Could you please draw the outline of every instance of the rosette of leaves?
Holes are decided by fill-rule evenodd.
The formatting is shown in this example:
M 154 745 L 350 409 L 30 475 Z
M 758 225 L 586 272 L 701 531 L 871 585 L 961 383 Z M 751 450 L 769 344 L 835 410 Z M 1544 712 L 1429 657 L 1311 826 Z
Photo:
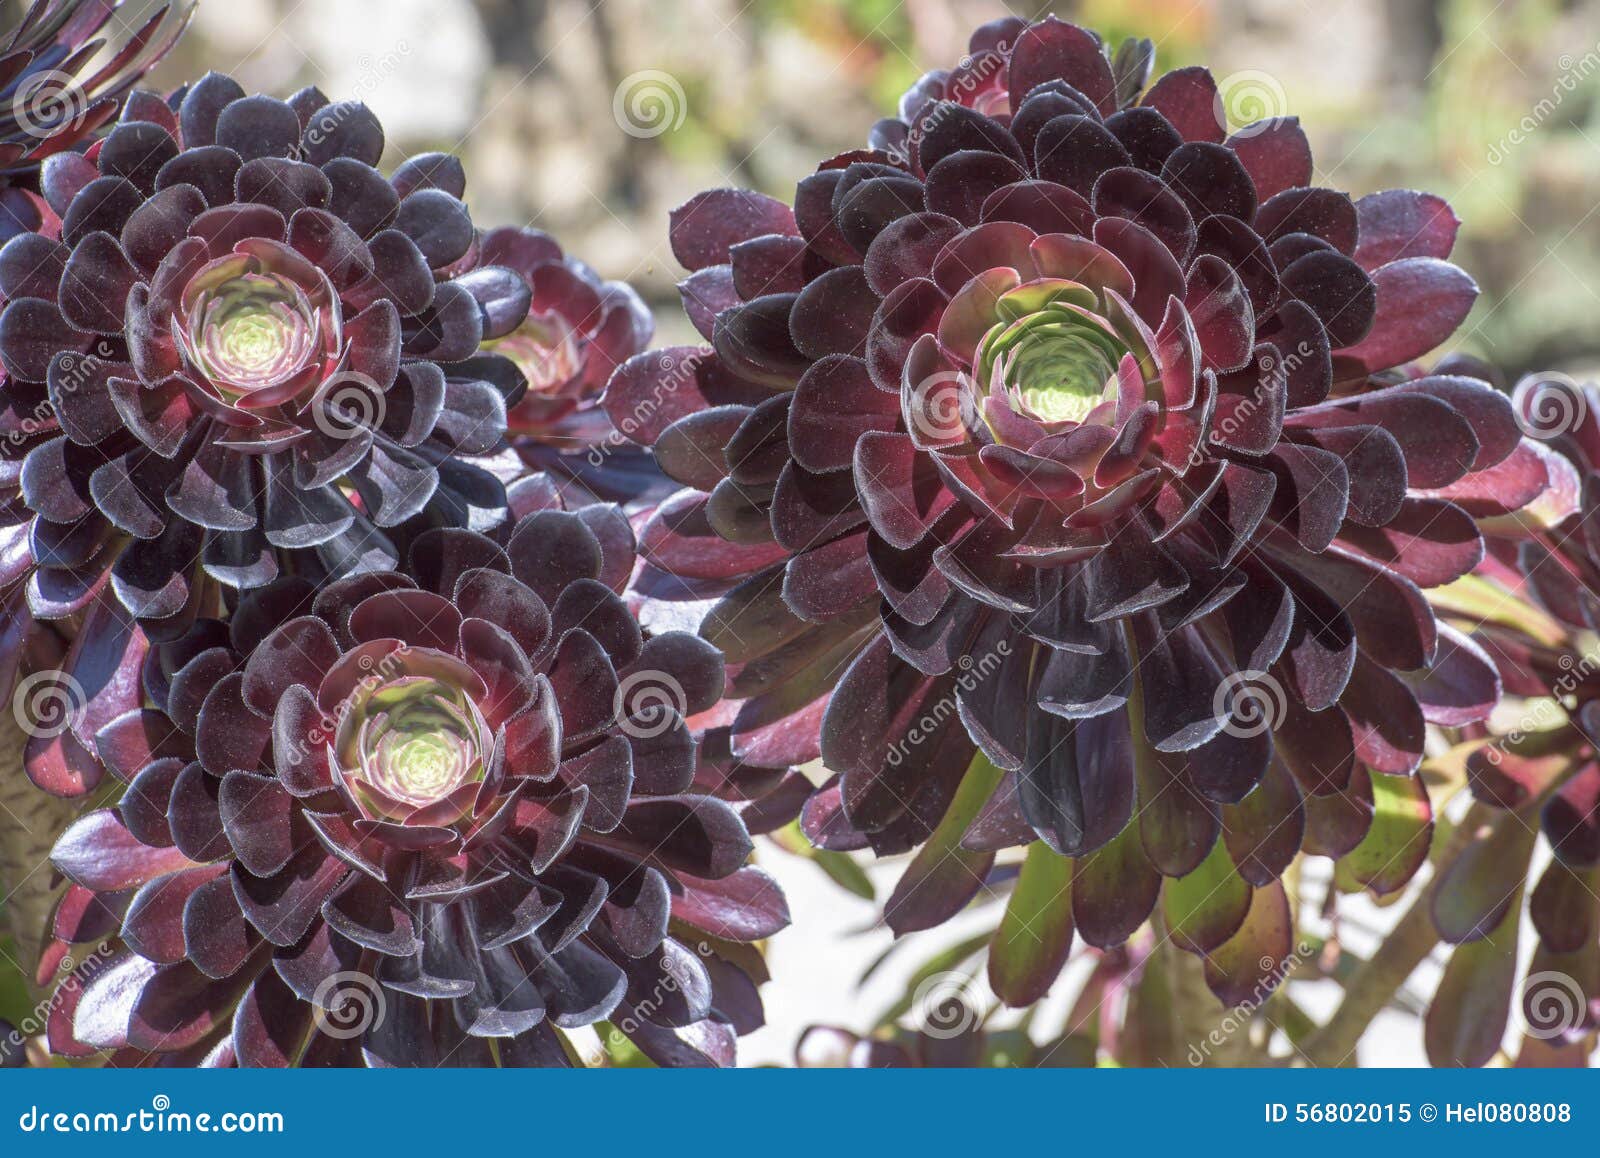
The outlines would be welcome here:
M 1003 997 L 1025 1005 L 1049 988 L 1075 936 L 1097 948 L 1120 945 L 1155 913 L 1178 945 L 1205 958 L 1210 984 L 1230 1004 L 1272 982 L 1294 936 L 1281 874 L 1300 849 L 1340 857 L 1396 835 L 1372 820 L 1397 808 L 1427 824 L 1430 806 L 1417 778 L 1426 727 L 1482 719 L 1500 693 L 1492 663 L 1464 635 L 1437 621 L 1421 591 L 1467 574 L 1483 553 L 1475 520 L 1519 509 L 1546 486 L 1545 461 L 1523 446 L 1507 400 L 1461 366 L 1423 374 L 1411 364 L 1452 336 L 1477 290 L 1448 260 L 1458 222 L 1438 197 L 1396 190 L 1360 199 L 1313 185 L 1310 146 L 1294 117 L 1227 130 L 1209 72 L 1182 68 L 1150 83 L 1151 46 L 1132 42 L 1112 57 L 1093 33 L 1053 19 L 987 24 L 958 68 L 925 76 L 863 149 L 831 158 L 798 185 L 793 205 L 733 189 L 702 193 L 673 214 L 685 308 L 711 346 L 646 353 L 623 366 L 605 394 L 614 418 L 660 400 L 638 436 L 683 486 L 640 533 L 662 601 L 720 598 L 701 628 L 729 657 L 733 752 L 749 763 L 822 761 L 835 775 L 806 805 L 804 831 L 823 848 L 917 853 L 887 904 L 897 933 L 939 925 L 981 891 L 999 850 L 1029 845 L 1015 919 L 1050 935 L 996 943 Z M 1427 848 L 1415 830 L 1399 837 L 1406 855 L 1363 858 L 1364 884 L 1394 890 Z
M 675 489 L 656 469 L 649 454 L 617 432 L 598 400 L 607 381 L 618 365 L 647 348 L 654 331 L 654 318 L 636 291 L 627 282 L 603 280 L 590 266 L 564 253 L 557 240 L 541 230 L 508 227 L 489 231 L 481 238 L 477 260 L 515 270 L 532 289 L 529 316 L 516 330 L 491 344 L 493 350 L 513 359 L 528 382 L 527 393 L 507 417 L 511 443 L 526 465 L 558 482 L 572 502 L 613 501 L 637 512 Z
M 0 46 L 0 211 L 0 241 L 40 228 L 49 214 L 36 195 L 37 168 L 44 159 L 56 153 L 80 147 L 115 116 L 124 97 L 177 43 L 194 12 L 193 4 L 162 5 L 136 26 L 122 23 L 122 0 L 31 0 Z
M 530 290 L 515 272 L 471 259 L 476 236 L 465 205 L 460 164 L 435 156 L 412 159 L 386 177 L 376 168 L 384 149 L 384 131 L 367 107 L 304 90 L 287 101 L 248 95 L 229 77 L 212 74 L 166 100 L 141 90 L 130 96 L 115 128 L 85 153 L 56 153 L 42 167 L 41 188 L 51 219 L 0 249 L 0 420 L 6 471 L 28 512 L 29 607 L 39 619 L 78 615 L 107 584 L 146 633 L 174 639 L 215 606 L 218 588 L 249 590 L 290 574 L 316 579 L 393 567 L 404 545 L 399 529 L 408 522 L 483 529 L 505 518 L 504 489 L 494 475 L 464 459 L 500 447 L 507 409 L 523 392 L 522 376 L 507 357 L 480 353 L 480 343 L 512 332 L 526 317 Z
M 113 1064 L 281 1066 L 566 1065 L 581 1059 L 569 1033 L 592 1025 L 661 1065 L 732 1065 L 736 1037 L 761 1023 L 762 960 L 753 945 L 788 922 L 783 897 L 767 874 L 745 862 L 752 843 L 735 807 L 701 790 L 702 767 L 687 718 L 714 706 L 723 688 L 722 658 L 686 632 L 643 633 L 620 597 L 635 563 L 628 520 L 614 506 L 561 511 L 548 483 L 516 488 L 525 516 L 500 541 L 463 529 L 435 529 L 417 539 L 406 573 L 378 572 L 321 584 L 283 578 L 245 596 L 226 622 L 202 618 L 182 638 L 155 647 L 142 671 L 147 702 L 97 730 L 96 753 L 122 791 L 116 805 L 87 813 L 63 834 L 52 855 L 71 885 L 56 913 L 46 974 L 69 952 L 77 963 L 58 980 L 48 1035 L 52 1050 L 67 1057 L 108 1056 Z

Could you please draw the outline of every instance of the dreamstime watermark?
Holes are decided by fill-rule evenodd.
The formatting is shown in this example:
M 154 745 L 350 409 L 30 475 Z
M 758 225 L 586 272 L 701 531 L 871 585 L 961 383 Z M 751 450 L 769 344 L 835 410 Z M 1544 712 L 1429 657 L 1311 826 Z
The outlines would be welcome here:
M 694 380 L 697 366 L 693 359 L 680 359 L 670 352 L 649 352 L 639 357 L 654 359 L 654 368 L 657 372 L 650 392 L 635 402 L 631 410 L 621 415 L 611 414 L 612 428 L 603 439 L 589 448 L 586 458 L 591 467 L 600 468 L 614 451 L 635 444 L 634 435 L 652 422 L 669 399 Z
M 642 139 L 654 138 L 681 127 L 687 116 L 687 96 L 680 82 L 671 74 L 659 69 L 645 69 L 627 76 L 618 85 L 613 96 L 613 115 L 616 123 L 627 135 Z
M 359 971 L 341 971 L 324 978 L 317 986 L 312 995 L 313 1019 L 318 1031 L 326 1036 L 339 1040 L 352 1040 L 382 1026 L 387 1014 L 387 1001 L 383 987 L 372 976 Z
M 1254 669 L 1231 672 L 1218 686 L 1213 697 L 1213 717 L 1223 721 L 1223 732 L 1238 738 L 1251 738 L 1274 731 L 1283 722 L 1288 710 L 1286 694 L 1280 682 L 1268 672 Z
M 1516 385 L 1512 394 L 1514 418 L 1523 434 L 1540 441 L 1546 441 L 1578 430 L 1586 420 L 1588 413 L 1588 389 L 1571 376 L 1555 371 L 1544 371 L 1524 376 Z
M 1230 125 L 1240 126 L 1232 133 L 1237 138 L 1253 137 L 1270 128 L 1274 119 L 1284 116 L 1288 109 L 1287 96 L 1281 83 L 1271 74 L 1256 70 L 1243 70 L 1224 77 L 1218 83 L 1214 106 L 1218 124 L 1225 132 Z
M 72 676 L 57 669 L 46 669 L 31 674 L 18 681 L 12 699 L 12 712 L 17 724 L 25 734 L 34 739 L 53 739 L 74 728 L 82 718 L 87 706 L 87 695 L 80 683 Z
M 1550 95 L 1542 98 L 1509 130 L 1488 148 L 1485 159 L 1493 166 L 1498 166 L 1508 159 L 1512 151 L 1529 140 L 1564 104 L 1567 98 L 1575 92 L 1600 69 L 1600 43 L 1577 59 L 1570 54 L 1562 54 L 1556 62 L 1560 72 L 1552 86 Z
M 958 371 L 939 371 L 924 377 L 911 390 L 902 392 L 901 403 L 904 421 L 908 430 L 926 445 L 939 445 L 966 440 L 968 425 L 968 392 L 965 375 Z
M 0 1040 L 0 1063 L 21 1056 L 26 1050 L 28 1041 L 47 1031 L 51 1017 L 73 996 L 62 986 L 56 986 L 17 1024 Z M 76 974 L 77 993 L 113 961 L 117 955 L 110 943 L 102 941 L 77 958 L 70 951 L 55 965 L 59 975 Z
M 1316 349 L 1308 342 L 1302 341 L 1287 355 L 1279 352 L 1275 346 L 1261 353 L 1256 359 L 1258 381 L 1249 394 L 1238 401 L 1231 411 L 1213 423 L 1207 440 L 1214 444 L 1226 444 L 1266 405 L 1275 397 L 1282 396 L 1286 404 L 1290 376 L 1315 355 Z M 1207 460 L 1204 444 L 1200 442 L 1191 453 L 1189 465 L 1192 469 Z
M 1313 955 L 1315 946 L 1303 941 L 1295 946 L 1294 952 L 1281 959 L 1266 955 L 1260 956 L 1258 963 L 1261 973 L 1249 995 L 1231 1007 L 1201 1041 L 1188 1043 L 1187 1062 L 1192 1067 L 1202 1066 L 1210 1059 L 1214 1051 L 1221 1048 L 1240 1031 L 1248 1028 L 1260 1008 L 1292 972 Z
M 86 115 L 89 103 L 87 95 L 74 74 L 56 70 L 46 69 L 26 76 L 18 83 L 11 100 L 12 117 L 24 134 L 39 139 L 46 139 L 78 123 Z
M 964 56 L 947 75 L 942 99 L 914 118 L 914 126 L 919 139 L 924 139 L 958 107 L 972 108 L 977 104 L 982 90 L 996 80 L 1007 67 L 1012 43 L 1002 40 L 993 47 L 977 54 Z M 910 164 L 909 140 L 893 144 L 883 151 L 891 162 L 904 166 Z
M 631 1004 L 626 1013 L 612 1021 L 608 1033 L 597 1044 L 597 1052 L 585 1059 L 589 1066 L 603 1065 L 609 1055 L 624 1047 L 628 1039 L 665 1006 L 668 999 L 689 989 L 698 980 L 689 965 L 670 954 L 665 956 L 662 975 L 644 996 Z M 713 957 L 715 950 L 709 942 L 700 941 L 688 947 L 701 959 Z
M 333 743 L 344 720 L 353 708 L 369 694 L 400 671 L 412 647 L 402 641 L 395 649 L 376 659 L 370 655 L 361 655 L 356 662 L 362 673 L 354 688 L 322 716 L 304 736 L 291 742 L 277 757 L 290 763 L 299 763 L 308 759 L 314 748 Z
M 1548 684 L 1549 696 L 1530 701 L 1515 723 L 1482 749 L 1484 757 L 1490 764 L 1498 766 L 1504 758 L 1504 751 L 1517 749 L 1530 734 L 1562 725 L 1569 719 L 1564 705 L 1570 702 L 1579 688 L 1600 672 L 1600 651 L 1589 648 L 1579 653 L 1562 653 L 1556 661 L 1559 672 Z
M 973 691 L 999 668 L 1002 661 L 1012 650 L 1008 640 L 999 640 L 993 649 L 976 658 L 964 655 L 957 660 L 956 666 L 960 674 L 956 675 L 954 689 L 925 710 L 922 714 L 889 749 L 886 758 L 888 766 L 896 767 L 920 745 L 938 735 L 949 718 L 959 711 L 957 693 Z
M 1524 981 L 1522 1011 L 1527 1035 L 1538 1040 L 1550 1040 L 1567 1036 L 1583 1029 L 1589 1022 L 1589 1005 L 1583 986 L 1573 977 L 1563 972 L 1548 970 L 1530 974 Z
M 619 681 L 614 697 L 613 709 L 621 731 L 634 739 L 651 739 L 666 733 L 687 713 L 687 695 L 681 683 L 669 673 L 652 668 L 629 673 Z
M 302 143 L 303 147 L 319 147 L 332 138 L 349 118 L 364 108 L 363 100 L 397 73 L 411 51 L 409 42 L 403 39 L 396 42 L 394 48 L 380 55 L 364 54 L 357 58 L 357 78 L 348 88 L 349 98 L 324 106 L 311 116 L 304 131 Z
M 113 351 L 106 339 L 100 339 L 92 352 L 65 351 L 56 355 L 49 372 L 51 398 L 66 398 L 78 394 L 99 377 Z M 29 442 L 37 435 L 52 432 L 55 428 L 55 404 L 48 398 L 36 404 L 5 436 L 5 441 L 16 447 Z
M 933 974 L 921 981 L 914 990 L 912 1001 L 912 1020 L 924 1034 L 931 1038 L 947 1040 L 972 1032 L 985 1021 L 992 1007 L 982 987 L 973 976 L 959 971 L 946 971 Z
M 158 1094 L 153 1097 L 149 1108 L 123 1112 L 60 1110 L 32 1105 L 18 1117 L 18 1128 L 25 1133 L 92 1134 L 284 1133 L 285 1127 L 284 1114 L 274 1111 L 226 1111 L 221 1113 L 174 1111 L 169 1095 Z

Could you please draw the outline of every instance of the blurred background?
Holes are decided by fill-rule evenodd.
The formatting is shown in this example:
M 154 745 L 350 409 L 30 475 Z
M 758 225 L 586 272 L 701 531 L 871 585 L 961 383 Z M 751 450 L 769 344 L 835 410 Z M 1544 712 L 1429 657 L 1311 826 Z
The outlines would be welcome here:
M 306 84 L 371 105 L 389 132 L 390 159 L 437 148 L 462 155 L 469 175 L 468 200 L 478 225 L 528 224 L 548 230 L 607 277 L 631 279 L 656 308 L 663 340 L 695 341 L 673 289 L 679 272 L 666 244 L 667 211 L 700 189 L 731 183 L 787 198 L 821 158 L 861 145 L 869 127 L 923 71 L 959 60 L 971 28 L 1008 11 L 999 0 L 202 0 L 191 32 L 154 79 L 169 88 L 212 67 L 232 72 L 248 89 L 288 93 Z M 1032 18 L 1051 12 L 1095 28 L 1114 43 L 1132 34 L 1157 42 L 1157 71 L 1203 61 L 1216 73 L 1235 122 L 1291 113 L 1301 116 L 1316 150 L 1316 182 L 1359 194 L 1393 186 L 1422 187 L 1447 197 L 1466 224 L 1455 256 L 1485 291 L 1458 341 L 1516 378 L 1540 368 L 1593 376 L 1600 363 L 1600 0 L 1085 0 L 1008 6 Z M 761 857 L 787 886 L 796 922 L 808 935 L 775 941 L 767 1028 L 740 1045 L 744 1064 L 788 1062 L 801 1028 L 817 1018 L 865 1029 L 903 998 L 913 962 L 894 955 L 868 896 L 886 887 L 878 872 L 827 861 L 838 887 L 817 861 L 764 848 Z M 1422 1064 L 1419 1026 L 1397 1011 L 1381 1018 L 1361 1051 L 1362 1064 Z M 1416 995 L 1429 990 L 1438 970 L 1426 967 L 1411 983 Z M 127 23 L 158 5 L 129 0 Z M 14 24 L 22 4 L 7 0 L 0 25 Z M 1376 931 L 1385 915 L 1375 909 L 1365 918 Z

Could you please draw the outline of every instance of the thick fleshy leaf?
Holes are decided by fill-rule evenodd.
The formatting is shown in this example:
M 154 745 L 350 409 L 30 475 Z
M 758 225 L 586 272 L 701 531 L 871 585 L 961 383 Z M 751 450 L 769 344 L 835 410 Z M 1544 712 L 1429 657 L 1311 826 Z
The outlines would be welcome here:
M 961 909 L 980 889 L 995 854 L 969 851 L 961 847 L 961 838 L 1003 779 L 1003 772 L 980 753 L 968 768 L 955 798 L 943 819 L 902 875 L 885 905 L 885 920 L 897 935 L 936 926 Z
M 1339 872 L 1382 897 L 1396 892 L 1407 884 L 1426 860 L 1433 833 L 1433 814 L 1426 788 L 1418 777 L 1374 775 L 1370 777 L 1373 798 L 1373 822 L 1362 842 L 1338 863 Z
M 1161 901 L 1166 929 L 1178 947 L 1203 956 L 1219 948 L 1240 930 L 1252 905 L 1252 888 L 1235 869 L 1226 844 L 1218 841 L 1204 861 L 1192 873 L 1164 882 Z
M 772 234 L 797 235 L 794 213 L 783 203 L 761 194 L 741 190 L 721 189 L 698 194 L 672 212 L 669 233 L 674 254 L 684 267 L 695 270 L 727 262 L 731 246 L 760 236 Z
M 1073 862 L 1038 841 L 1030 847 L 1002 919 L 991 942 L 988 969 L 991 986 L 1006 1004 L 1016 1007 L 1027 1007 L 1045 996 L 1065 964 L 1071 948 L 1074 929 L 1071 902 Z
M 1356 202 L 1360 239 L 1354 256 L 1369 272 L 1394 261 L 1416 257 L 1446 259 L 1452 250 L 1460 222 L 1446 202 L 1432 194 L 1396 189 L 1369 194 Z
M 1376 322 L 1357 344 L 1339 341 L 1345 332 L 1329 326 L 1338 348 L 1340 359 L 1350 359 L 1369 373 L 1395 366 L 1425 355 L 1443 343 L 1465 319 L 1479 293 L 1475 282 L 1459 268 L 1429 256 L 1397 260 L 1372 271 L 1372 283 L 1376 290 Z
M 1517 812 L 1498 815 L 1451 864 L 1443 868 L 1439 883 L 1433 891 L 1432 908 L 1434 923 L 1444 941 L 1460 945 L 1488 938 L 1517 906 L 1537 833 Z
M 788 905 L 776 882 L 760 867 L 747 866 L 720 880 L 680 877 L 686 886 L 682 894 L 673 897 L 672 914 L 675 919 L 718 938 L 738 942 L 751 942 L 773 936 L 790 922 Z
M 1232 1008 L 1252 1001 L 1259 1002 L 1282 981 L 1299 947 L 1294 943 L 1294 922 L 1282 882 L 1275 882 L 1254 890 L 1248 912 L 1239 931 L 1225 944 L 1209 953 L 1205 960 L 1205 981 L 1225 1007 Z
M 72 824 L 56 843 L 51 854 L 52 863 L 64 876 L 78 884 L 98 892 L 113 892 L 141 885 L 166 874 L 194 867 L 194 863 L 176 848 L 157 848 L 144 845 L 133 836 L 114 810 L 102 809 L 87 814 Z
M 1122 944 L 1137 931 L 1154 909 L 1163 879 L 1145 855 L 1136 827 L 1129 825 L 1105 847 L 1075 861 L 1072 888 L 1072 908 L 1077 931 L 1088 945 L 1108 949 Z
M 1499 918 L 1481 937 L 1454 949 L 1424 1020 L 1424 1041 L 1430 1063 L 1436 1066 L 1484 1066 L 1500 1048 L 1507 1024 L 1517 968 L 1517 948 L 1522 890 L 1519 884 L 1506 899 Z

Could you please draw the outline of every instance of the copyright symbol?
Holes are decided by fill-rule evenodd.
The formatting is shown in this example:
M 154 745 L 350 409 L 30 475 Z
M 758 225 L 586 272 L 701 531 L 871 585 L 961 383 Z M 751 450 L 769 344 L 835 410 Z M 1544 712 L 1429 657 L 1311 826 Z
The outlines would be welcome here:
M 1419 1116 L 1423 1122 L 1432 1122 L 1436 1120 L 1438 1115 L 1437 1107 L 1430 1103 L 1423 1103 L 1419 1110 Z

